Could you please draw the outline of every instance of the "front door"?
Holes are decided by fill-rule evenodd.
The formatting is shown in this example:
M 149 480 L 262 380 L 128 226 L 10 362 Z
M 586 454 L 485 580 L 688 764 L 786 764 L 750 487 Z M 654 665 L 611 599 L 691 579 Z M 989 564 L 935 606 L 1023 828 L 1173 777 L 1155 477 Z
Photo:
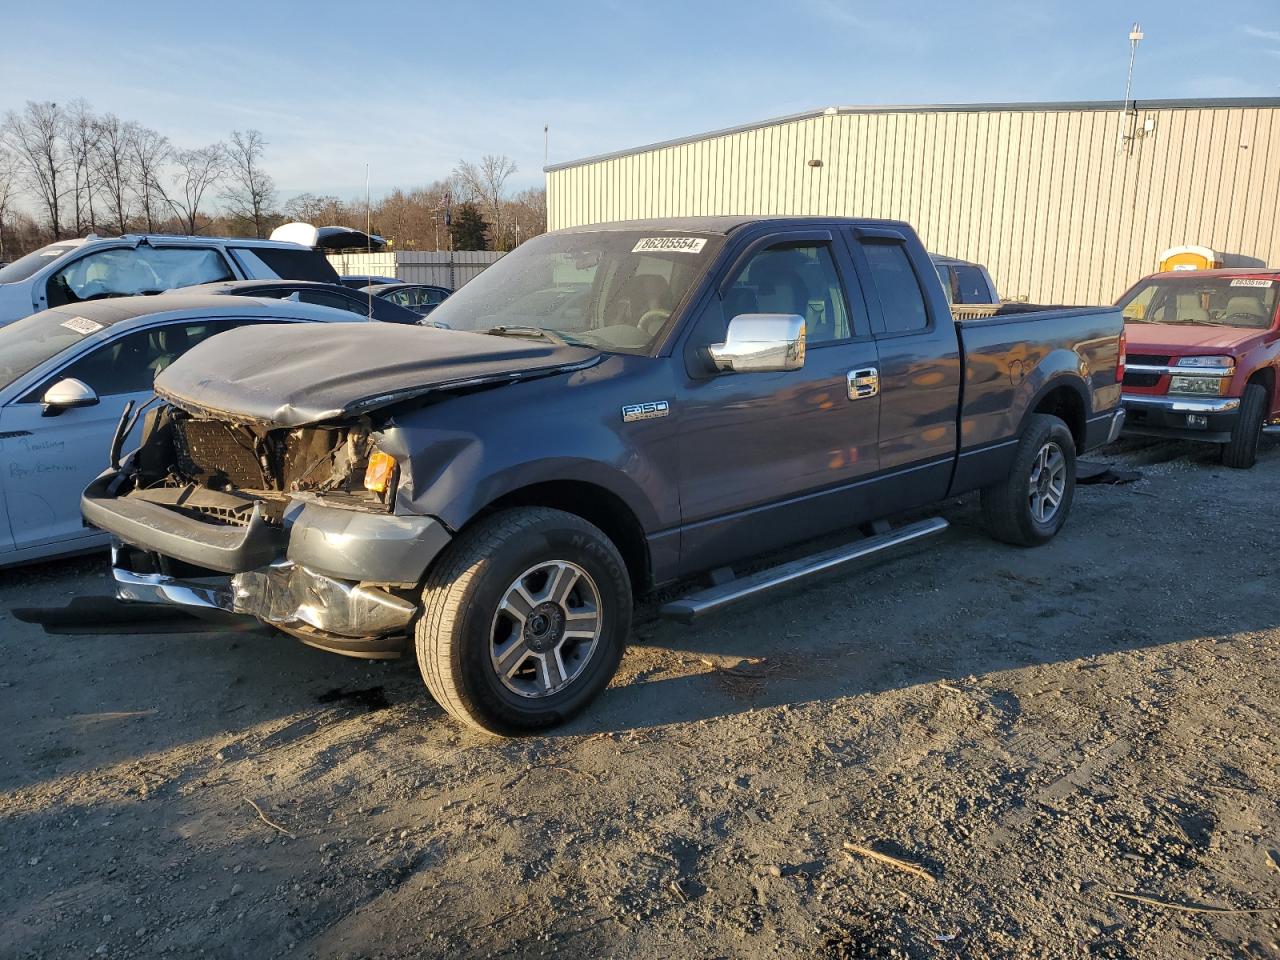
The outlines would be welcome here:
M 243 324 L 244 320 L 218 318 L 166 323 L 129 332 L 99 344 L 73 361 L 0 411 L 0 474 L 14 545 L 18 550 L 43 544 L 101 536 L 83 525 L 80 512 L 80 494 L 87 485 L 108 466 L 110 442 L 126 402 L 144 403 L 152 397 L 154 375 L 205 338 Z M 45 416 L 41 399 L 54 382 L 75 377 L 98 393 L 98 405 L 67 409 L 54 416 Z M 127 452 L 138 443 L 139 424 L 122 447 Z
M 722 340 L 729 318 L 750 313 L 800 314 L 806 321 L 807 350 L 803 368 L 794 371 L 761 373 L 720 373 L 691 377 L 679 402 L 681 467 L 681 569 L 686 575 L 860 522 L 858 482 L 878 470 L 879 395 L 867 387 L 854 388 L 850 376 L 876 370 L 877 354 L 861 292 L 842 243 L 826 232 L 809 230 L 749 247 L 694 329 L 687 354 L 693 358 L 708 343 Z
M 110 440 L 127 400 L 143 403 L 152 395 L 149 387 L 144 391 L 102 397 L 96 406 L 68 409 L 55 416 L 45 417 L 39 402 L 15 402 L 0 410 L 0 476 L 15 549 L 102 535 L 82 525 L 79 503 L 81 491 L 107 466 Z

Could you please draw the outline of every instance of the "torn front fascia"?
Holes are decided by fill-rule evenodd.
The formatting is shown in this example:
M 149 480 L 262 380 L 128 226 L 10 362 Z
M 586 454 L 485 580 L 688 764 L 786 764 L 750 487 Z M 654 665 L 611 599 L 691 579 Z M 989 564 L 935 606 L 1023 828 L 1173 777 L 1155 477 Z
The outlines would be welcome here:
M 367 462 L 379 435 L 367 416 L 348 423 L 270 430 L 258 425 L 237 424 L 193 415 L 178 406 L 166 405 L 149 417 L 137 459 L 138 485 L 145 488 L 156 484 L 193 484 L 215 490 L 240 490 L 284 494 L 303 492 L 353 494 L 365 499 L 362 480 Z

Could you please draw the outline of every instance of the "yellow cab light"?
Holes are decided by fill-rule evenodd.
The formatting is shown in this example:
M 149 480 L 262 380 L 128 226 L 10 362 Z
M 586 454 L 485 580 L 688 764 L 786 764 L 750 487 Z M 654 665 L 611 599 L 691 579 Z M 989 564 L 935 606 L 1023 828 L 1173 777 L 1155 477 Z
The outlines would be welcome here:
M 396 467 L 396 462 L 392 456 L 380 451 L 374 451 L 369 458 L 363 484 L 366 489 L 375 493 L 382 494 L 386 492 L 392 480 Z

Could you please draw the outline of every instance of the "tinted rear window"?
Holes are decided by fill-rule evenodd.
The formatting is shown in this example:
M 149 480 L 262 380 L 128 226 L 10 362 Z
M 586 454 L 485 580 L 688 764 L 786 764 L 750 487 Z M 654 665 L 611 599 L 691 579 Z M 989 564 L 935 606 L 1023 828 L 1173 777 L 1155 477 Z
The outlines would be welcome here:
M 966 304 L 995 302 L 983 273 L 978 267 L 957 265 L 955 271 L 958 288 L 957 302 Z
M 884 323 L 890 334 L 925 329 L 929 323 L 923 294 L 903 244 L 864 242 L 863 246 L 881 303 Z
M 264 264 L 277 276 L 283 279 L 317 281 L 335 283 L 339 282 L 337 273 L 324 256 L 316 251 L 301 248 L 294 250 L 280 248 L 254 247 L 252 248 L 235 248 L 234 252 L 239 256 L 255 257 Z

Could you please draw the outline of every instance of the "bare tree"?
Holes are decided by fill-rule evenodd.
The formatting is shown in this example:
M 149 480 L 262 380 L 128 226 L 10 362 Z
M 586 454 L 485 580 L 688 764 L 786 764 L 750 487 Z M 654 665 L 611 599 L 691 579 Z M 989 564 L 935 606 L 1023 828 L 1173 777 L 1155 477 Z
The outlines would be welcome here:
M 93 156 L 93 168 L 96 181 L 112 221 L 121 235 L 127 232 L 133 209 L 132 185 L 134 181 L 134 169 L 131 148 L 137 125 L 124 122 L 112 114 L 106 114 L 98 120 L 98 135 Z
M 289 220 L 320 225 L 334 225 L 356 219 L 354 207 L 344 204 L 339 198 L 332 196 L 317 196 L 306 192 L 295 196 L 284 204 L 284 214 Z
M 7 150 L 0 146 L 0 261 L 6 261 L 5 230 L 18 190 L 20 173 L 16 158 Z
M 71 180 L 71 202 L 75 236 L 81 236 L 96 228 L 96 217 L 93 200 L 97 189 L 96 174 L 93 163 L 99 134 L 98 121 L 88 103 L 82 99 L 77 99 L 66 108 L 64 125 L 67 157 Z
M 546 191 L 541 187 L 527 189 L 518 193 L 507 202 L 506 207 L 509 221 L 515 233 L 515 241 L 517 245 L 533 236 L 546 232 L 547 222 Z
M 161 178 L 162 171 L 173 155 L 173 147 L 167 138 L 156 131 L 140 125 L 131 124 L 128 132 L 127 149 L 130 165 L 131 187 L 140 205 L 147 232 L 154 232 L 168 202 Z
M 28 101 L 22 112 L 8 111 L 2 129 L 2 140 L 17 160 L 26 186 L 34 194 L 47 217 L 53 239 L 62 239 L 63 198 L 66 192 L 67 159 L 63 143 L 65 115 L 56 103 Z
M 517 170 L 515 163 L 505 156 L 485 155 L 477 165 L 465 160 L 460 162 L 453 172 L 453 178 L 464 197 L 480 204 L 493 232 L 497 247 L 502 249 L 507 232 L 504 227 L 503 206 L 503 192 L 506 182 Z
M 207 191 L 222 179 L 226 170 L 226 149 L 224 144 L 218 142 L 203 147 L 176 151 L 173 158 L 175 168 L 172 180 L 176 191 L 168 198 L 169 205 L 182 222 L 186 233 L 193 236 L 199 229 L 199 208 Z
M 262 167 L 262 157 L 266 143 L 260 131 L 252 129 L 244 132 L 232 131 L 230 144 L 226 148 L 226 173 L 228 188 L 223 195 L 229 215 L 253 224 L 256 237 L 263 238 L 266 234 L 266 218 L 275 201 L 275 189 L 273 180 Z

